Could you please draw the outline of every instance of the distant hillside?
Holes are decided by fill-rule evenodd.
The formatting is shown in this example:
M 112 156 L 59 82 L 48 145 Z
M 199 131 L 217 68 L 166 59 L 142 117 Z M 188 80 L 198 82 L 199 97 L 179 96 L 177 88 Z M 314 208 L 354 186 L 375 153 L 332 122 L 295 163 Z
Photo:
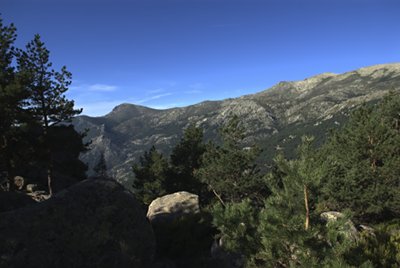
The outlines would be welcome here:
M 147 150 L 153 145 L 167 155 L 170 150 L 179 140 L 184 128 L 193 123 L 204 128 L 206 139 L 215 139 L 219 127 L 226 121 L 230 114 L 237 114 L 242 119 L 247 131 L 246 143 L 251 144 L 257 143 L 265 150 L 263 156 L 264 160 L 270 160 L 277 150 L 285 150 L 289 155 L 293 154 L 293 149 L 298 143 L 300 136 L 304 134 L 312 134 L 317 135 L 317 140 L 323 140 L 328 129 L 340 126 L 348 114 L 349 110 L 364 102 L 374 101 L 379 99 L 390 90 L 400 90 L 400 63 L 372 66 L 341 74 L 326 73 L 314 76 L 301 81 L 283 81 L 272 87 L 259 93 L 220 101 L 208 101 L 187 107 L 158 110 L 131 104 L 122 104 L 114 108 L 112 112 L 102 117 L 79 116 L 72 121 L 78 131 L 89 129 L 87 139 L 92 141 L 90 150 L 81 157 L 87 162 L 90 168 L 98 161 L 100 154 L 104 153 L 110 173 L 121 182 L 125 182 L 133 177 L 130 166 Z

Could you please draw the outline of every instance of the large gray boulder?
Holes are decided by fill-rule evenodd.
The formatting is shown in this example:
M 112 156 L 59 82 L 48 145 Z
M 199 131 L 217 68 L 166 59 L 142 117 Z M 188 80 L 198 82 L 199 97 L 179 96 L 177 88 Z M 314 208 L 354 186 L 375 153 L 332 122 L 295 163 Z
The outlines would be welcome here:
M 48 200 L 31 206 L 0 214 L 0 267 L 141 267 L 145 267 L 151 264 L 155 251 L 155 238 L 151 227 L 139 203 L 132 194 L 115 181 L 111 180 L 86 180 L 60 192 Z
M 152 201 L 148 208 L 147 217 L 152 223 L 158 221 L 171 221 L 177 218 L 187 215 L 194 215 L 200 213 L 199 203 L 199 199 L 198 195 L 183 191 L 178 192 L 160 197 Z
M 175 263 L 179 267 L 193 267 L 192 260 L 197 260 L 205 255 L 209 256 L 209 249 L 212 243 L 213 236 L 210 217 L 201 212 L 199 206 L 199 199 L 197 195 L 187 192 L 178 192 L 172 194 L 166 195 L 156 199 L 149 205 L 147 216 L 151 223 L 156 236 L 157 246 L 157 256 L 158 260 L 163 260 L 164 268 L 165 263 L 169 263 L 167 267 L 173 267 L 171 263 Z

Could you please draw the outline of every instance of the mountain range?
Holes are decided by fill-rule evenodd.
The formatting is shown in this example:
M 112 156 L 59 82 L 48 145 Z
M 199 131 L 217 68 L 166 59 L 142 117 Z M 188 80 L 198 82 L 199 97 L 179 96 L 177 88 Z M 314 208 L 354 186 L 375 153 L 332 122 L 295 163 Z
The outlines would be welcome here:
M 378 100 L 391 90 L 400 90 L 400 63 L 393 63 L 367 67 L 341 74 L 327 73 L 320 74 L 300 81 L 282 81 L 270 88 L 258 93 L 235 98 L 218 101 L 207 101 L 185 107 L 159 110 L 132 104 L 122 104 L 117 106 L 107 115 L 100 117 L 78 116 L 73 121 L 75 128 L 81 132 L 88 130 L 85 140 L 90 142 L 90 149 L 80 157 L 89 165 L 89 175 L 93 173 L 92 169 L 104 154 L 109 174 L 125 185 L 129 185 L 134 176 L 131 170 L 132 164 L 136 162 L 142 154 L 153 145 L 167 156 L 173 147 L 179 140 L 187 126 L 194 124 L 203 128 L 205 135 L 205 140 L 215 140 L 218 136 L 218 129 L 233 115 L 238 115 L 246 128 L 246 136 L 245 143 L 249 145 L 258 144 L 264 151 L 262 158 L 268 163 L 278 150 L 283 150 L 289 156 L 294 154 L 294 149 L 299 142 L 301 136 L 307 134 L 315 135 L 318 143 L 323 141 L 329 129 L 339 127 L 346 119 L 350 111 L 361 104 Z

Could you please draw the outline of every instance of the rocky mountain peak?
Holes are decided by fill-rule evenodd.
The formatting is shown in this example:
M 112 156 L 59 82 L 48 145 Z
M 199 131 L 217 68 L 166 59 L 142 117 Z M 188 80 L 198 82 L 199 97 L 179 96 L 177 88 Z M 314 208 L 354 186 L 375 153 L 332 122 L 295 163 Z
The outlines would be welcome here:
M 353 72 L 355 72 L 361 76 L 370 76 L 374 78 L 377 78 L 383 76 L 388 75 L 391 73 L 396 76 L 400 76 L 400 63 L 391 63 L 389 64 L 383 64 L 370 66 L 361 68 L 355 71 Z
M 306 91 L 310 89 L 315 87 L 318 84 L 330 78 L 337 76 L 337 74 L 333 73 L 325 72 L 327 73 L 324 73 L 307 78 L 301 81 L 299 81 L 291 82 L 292 85 L 296 90 L 301 91 Z
M 326 129 L 337 126 L 336 121 L 347 116 L 349 110 L 364 102 L 373 101 L 381 98 L 390 90 L 396 89 L 400 90 L 400 63 L 370 66 L 341 74 L 324 73 L 299 81 L 281 82 L 270 88 L 259 93 L 220 101 L 210 101 L 185 107 L 162 110 L 157 110 L 133 104 L 121 104 L 104 117 L 94 118 L 81 116 L 74 119 L 74 125 L 79 132 L 87 128 L 91 130 L 86 138 L 92 140 L 92 149 L 81 157 L 88 163 L 90 168 L 95 165 L 100 153 L 104 154 L 111 175 L 122 181 L 132 178 L 131 165 L 147 150 L 153 145 L 167 156 L 172 148 L 179 140 L 185 128 L 193 123 L 204 128 L 206 139 L 215 139 L 218 133 L 217 129 L 229 119 L 231 114 L 239 115 L 246 129 L 247 140 L 248 144 L 269 144 L 267 149 L 273 156 L 275 146 L 285 147 L 280 141 L 296 140 L 289 137 L 299 137 L 304 134 L 323 133 Z
M 113 110 L 108 114 L 105 116 L 111 117 L 121 113 L 125 113 L 138 114 L 146 112 L 154 109 L 152 109 L 148 107 L 132 104 L 127 103 L 123 103 L 113 108 Z
M 153 113 L 159 111 L 148 107 L 132 104 L 127 103 L 123 103 L 115 107 L 111 112 L 104 116 L 106 118 L 116 123 L 121 122 L 128 120 L 133 117 L 138 117 L 151 113 Z

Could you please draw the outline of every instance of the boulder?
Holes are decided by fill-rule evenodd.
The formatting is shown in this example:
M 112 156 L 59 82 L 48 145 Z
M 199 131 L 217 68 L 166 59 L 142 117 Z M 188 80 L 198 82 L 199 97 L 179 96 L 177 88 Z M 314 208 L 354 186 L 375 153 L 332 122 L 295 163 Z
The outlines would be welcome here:
M 0 267 L 146 267 L 151 264 L 155 251 L 155 239 L 151 226 L 147 220 L 139 202 L 135 199 L 133 195 L 114 180 L 85 180 L 58 193 L 48 200 L 31 206 L 0 214 Z
M 37 188 L 37 184 L 27 184 L 26 186 L 26 190 L 29 194 L 30 193 L 34 192 L 38 190 Z
M 17 190 L 22 190 L 24 187 L 25 183 L 25 179 L 23 177 L 19 176 L 15 176 L 14 179 L 14 185 Z
M 355 241 L 359 240 L 359 233 L 354 224 L 350 219 L 346 219 L 341 226 L 338 226 L 340 232 L 344 234 L 344 236 Z M 335 211 L 330 211 L 328 212 L 324 212 L 320 214 L 321 219 L 325 221 L 328 224 L 336 222 L 342 219 L 345 219 L 345 214 Z
M 358 225 L 358 229 L 360 232 L 367 233 L 367 234 L 375 236 L 375 229 L 369 226 L 365 225 Z
M 178 192 L 155 199 L 149 206 L 147 216 L 151 223 L 156 236 L 157 246 L 157 258 L 159 262 L 159 267 L 172 267 L 172 263 L 178 267 L 193 267 L 193 261 L 201 259 L 205 256 L 209 256 L 209 250 L 211 246 L 214 233 L 211 224 L 211 218 L 210 216 L 200 212 L 198 195 L 187 192 Z
M 24 207 L 35 204 L 37 203 L 31 198 L 23 192 L 17 191 L 1 191 L 0 189 L 0 213 L 3 212 L 10 211 Z
M 171 194 L 160 197 L 152 201 L 148 208 L 147 217 L 152 223 L 159 221 L 172 221 L 177 218 L 187 215 L 192 215 L 200 213 L 199 203 L 199 199 L 198 195 L 183 191 Z

